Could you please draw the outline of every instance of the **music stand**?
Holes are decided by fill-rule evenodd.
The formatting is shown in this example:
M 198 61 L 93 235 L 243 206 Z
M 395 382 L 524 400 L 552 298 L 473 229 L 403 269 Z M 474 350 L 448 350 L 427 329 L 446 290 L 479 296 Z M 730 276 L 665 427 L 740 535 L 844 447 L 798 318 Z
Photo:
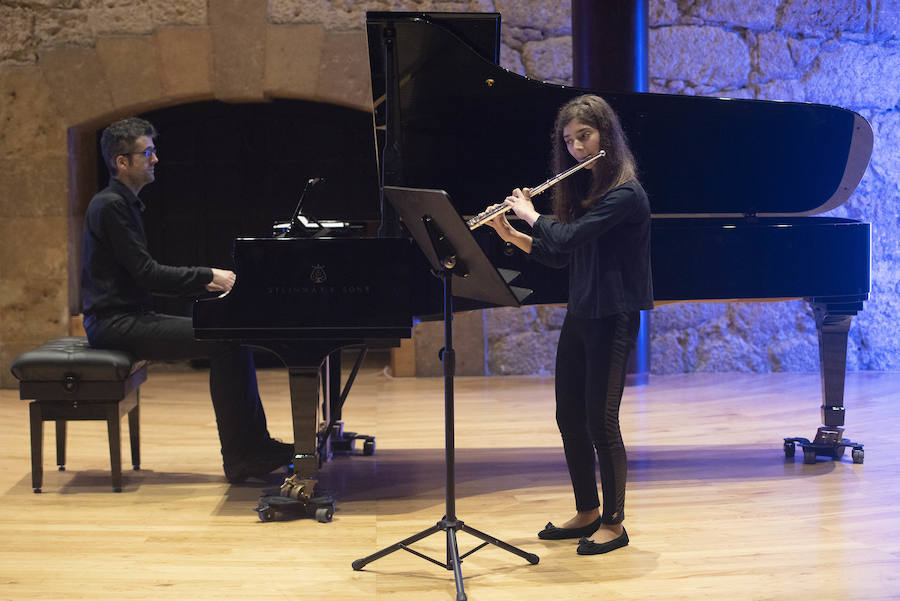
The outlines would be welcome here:
M 446 514 L 435 525 L 352 563 L 353 570 L 359 570 L 369 563 L 401 549 L 454 572 L 458 601 L 466 601 L 460 564 L 463 558 L 488 545 L 492 544 L 523 558 L 533 565 L 539 563 L 539 557 L 464 524 L 455 514 L 455 464 L 453 379 L 455 372 L 455 352 L 452 345 L 452 299 L 453 295 L 505 306 L 518 306 L 530 290 L 512 287 L 507 284 L 519 273 L 494 268 L 477 243 L 444 191 L 385 186 L 384 191 L 432 266 L 432 272 L 443 280 L 444 300 L 444 327 L 445 345 L 442 353 L 445 405 L 446 489 Z M 441 562 L 408 547 L 412 544 L 442 530 L 446 532 L 447 561 Z M 460 556 L 455 535 L 459 529 L 485 542 Z

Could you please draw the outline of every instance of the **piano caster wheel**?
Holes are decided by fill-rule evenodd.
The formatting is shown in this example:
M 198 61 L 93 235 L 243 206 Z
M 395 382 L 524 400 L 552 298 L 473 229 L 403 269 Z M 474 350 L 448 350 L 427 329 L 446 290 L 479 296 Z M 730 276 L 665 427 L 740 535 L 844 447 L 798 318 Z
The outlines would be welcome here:
M 269 522 L 279 520 L 286 520 L 315 517 L 318 522 L 325 523 L 332 521 L 334 513 L 334 498 L 327 496 L 295 498 L 277 495 L 263 495 L 259 500 L 259 504 L 255 509 L 261 522 Z
M 331 521 L 333 517 L 334 511 L 333 505 L 330 506 L 320 507 L 315 511 L 315 517 L 318 522 L 322 523 L 326 523 Z
M 785 458 L 790 459 L 795 456 L 795 443 L 791 442 L 784 442 L 784 450 Z
M 804 464 L 816 464 L 816 454 L 815 449 L 807 447 L 803 449 L 804 457 Z
M 366 440 L 363 445 L 363 456 L 370 456 L 374 454 L 375 450 L 375 440 Z
M 854 448 L 851 453 L 852 459 L 854 464 L 863 464 L 864 460 L 864 450 L 860 448 Z

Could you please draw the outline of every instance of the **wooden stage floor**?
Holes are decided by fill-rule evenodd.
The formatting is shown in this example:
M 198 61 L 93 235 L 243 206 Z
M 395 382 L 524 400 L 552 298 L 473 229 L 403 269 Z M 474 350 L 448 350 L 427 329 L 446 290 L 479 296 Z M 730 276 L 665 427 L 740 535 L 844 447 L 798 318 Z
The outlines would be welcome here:
M 577 557 L 574 541 L 539 541 L 535 533 L 549 520 L 564 522 L 573 512 L 571 493 L 553 416 L 553 379 L 525 377 L 456 378 L 457 515 L 469 525 L 541 556 L 536 566 L 492 546 L 478 551 L 462 563 L 466 592 L 471 600 L 605 599 L 610 600 L 882 600 L 900 599 L 900 457 L 894 453 L 900 414 L 900 373 L 849 373 L 846 387 L 847 437 L 866 444 L 865 464 L 855 466 L 849 458 L 804 466 L 801 453 L 786 462 L 782 448 L 783 436 L 812 436 L 819 424 L 819 375 L 778 373 L 654 376 L 648 386 L 627 389 L 621 414 L 630 467 L 626 522 L 632 545 L 605 556 Z M 229 486 L 222 477 L 216 430 L 204 372 L 153 371 L 142 389 L 142 471 L 126 471 L 123 493 L 111 493 L 105 425 L 101 422 L 72 422 L 69 427 L 68 471 L 54 470 L 54 426 L 45 427 L 45 477 L 42 495 L 32 494 L 30 471 L 27 403 L 13 390 L 0 390 L 0 532 L 0 599 L 181 600 L 453 600 L 453 574 L 408 553 L 396 552 L 355 573 L 350 562 L 436 523 L 444 511 L 443 379 L 392 379 L 376 368 L 361 372 L 343 413 L 348 429 L 377 436 L 375 456 L 338 457 L 322 471 L 321 486 L 338 497 L 334 521 L 325 525 L 312 520 L 261 523 L 253 510 L 263 484 Z M 260 384 L 273 436 L 291 440 L 286 372 L 261 370 Z M 417 548 L 443 560 L 443 533 L 424 540 Z M 478 541 L 461 533 L 460 549 L 471 549 Z M 130 466 L 127 445 L 123 445 L 123 465 Z

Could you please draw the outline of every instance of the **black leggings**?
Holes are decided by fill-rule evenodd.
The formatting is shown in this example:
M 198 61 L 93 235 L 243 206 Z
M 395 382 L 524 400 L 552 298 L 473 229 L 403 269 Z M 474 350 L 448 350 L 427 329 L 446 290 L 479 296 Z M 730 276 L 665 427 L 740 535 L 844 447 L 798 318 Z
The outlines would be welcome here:
M 594 451 L 598 459 L 603 502 L 601 518 L 603 524 L 617 524 L 623 522 L 627 466 L 625 450 L 621 435 L 618 416 L 624 385 L 628 355 L 634 346 L 640 324 L 640 312 L 628 312 L 597 319 L 583 319 L 566 315 L 561 331 L 556 357 L 556 419 L 562 438 L 565 455 L 574 491 L 577 511 L 585 511 L 600 507 L 595 470 Z

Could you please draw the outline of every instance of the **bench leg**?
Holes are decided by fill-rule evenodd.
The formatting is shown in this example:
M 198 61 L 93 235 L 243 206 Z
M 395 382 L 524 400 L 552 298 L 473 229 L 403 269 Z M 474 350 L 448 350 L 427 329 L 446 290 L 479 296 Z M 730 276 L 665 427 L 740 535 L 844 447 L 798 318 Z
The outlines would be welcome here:
M 43 471 L 42 464 L 43 423 L 39 401 L 33 401 L 29 404 L 30 422 L 31 448 L 32 470 L 32 479 L 33 489 L 35 493 L 41 493 Z
M 65 471 L 66 458 L 67 424 L 66 419 L 55 419 L 56 429 L 56 441 L 57 459 L 58 471 Z
M 140 441 L 139 418 L 139 403 L 128 412 L 129 429 L 131 449 L 131 454 L 133 469 L 137 471 L 140 469 Z
M 113 489 L 116 492 L 121 492 L 122 488 L 121 453 L 120 426 L 120 416 L 118 412 L 118 403 L 113 403 L 107 406 L 107 420 L 111 467 L 111 473 Z

